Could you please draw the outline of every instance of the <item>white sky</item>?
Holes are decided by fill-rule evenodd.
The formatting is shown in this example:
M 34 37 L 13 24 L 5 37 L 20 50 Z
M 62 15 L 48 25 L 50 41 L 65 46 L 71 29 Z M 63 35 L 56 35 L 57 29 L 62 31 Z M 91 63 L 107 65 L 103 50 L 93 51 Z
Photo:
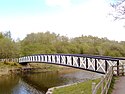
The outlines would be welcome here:
M 118 21 L 113 21 L 111 17 L 108 16 L 108 14 L 111 8 L 109 6 L 107 2 L 104 1 L 106 0 L 89 0 L 85 2 L 75 6 L 72 5 L 71 0 L 46 0 L 46 5 L 50 7 L 54 7 L 57 6 L 61 8 L 62 9 L 58 12 L 50 13 L 49 12 L 45 14 L 39 13 L 41 14 L 27 15 L 27 16 L 22 14 L 22 15 L 6 17 L 2 16 L 0 18 L 0 31 L 5 31 L 10 30 L 14 39 L 18 38 L 22 39 L 28 34 L 32 32 L 46 32 L 47 30 L 51 32 L 56 32 L 54 33 L 64 35 L 70 37 L 75 37 L 83 35 L 91 35 L 101 37 L 107 37 L 108 39 L 122 41 L 120 40 L 125 41 L 125 28 L 123 27 L 124 23 L 125 25 L 124 20 Z

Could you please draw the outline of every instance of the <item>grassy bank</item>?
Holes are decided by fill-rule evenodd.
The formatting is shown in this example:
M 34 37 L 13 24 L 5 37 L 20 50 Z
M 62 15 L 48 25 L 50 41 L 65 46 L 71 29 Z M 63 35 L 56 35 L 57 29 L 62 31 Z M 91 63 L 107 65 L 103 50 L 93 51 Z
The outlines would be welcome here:
M 73 85 L 60 88 L 56 88 L 54 89 L 53 94 L 92 94 L 92 82 L 95 82 L 97 85 L 99 83 L 100 79 L 93 79 L 95 80 L 90 80 L 80 83 Z M 108 94 L 112 94 L 112 90 L 113 92 L 115 82 L 118 78 L 119 77 L 113 76 L 110 87 L 108 93 Z M 100 90 L 102 89 L 99 89 L 97 93 L 98 94 L 100 94 Z
M 2 75 L 6 75 L 10 74 L 10 70 L 12 70 L 14 68 L 19 68 L 23 67 L 19 64 L 14 62 L 0 62 L 0 77 Z
M 64 67 L 60 67 L 55 65 L 42 63 L 30 63 L 27 65 L 33 68 L 37 68 L 43 71 L 56 71 L 63 68 Z
M 100 80 L 101 79 L 96 79 L 94 80 L 90 80 L 80 83 L 73 85 L 61 88 L 55 89 L 54 90 L 53 94 L 91 94 L 92 92 L 92 82 L 94 82 L 98 83 Z M 98 92 L 98 94 L 99 94 L 99 93 Z
M 61 73 L 59 74 L 64 74 L 70 72 L 68 73 L 76 71 L 79 69 L 76 69 L 68 67 L 56 65 L 51 64 L 39 63 L 29 63 L 29 66 L 33 68 L 38 68 L 38 70 L 34 70 L 33 72 L 44 72 L 53 71 L 57 71 Z M 68 71 L 67 72 L 67 70 L 68 70 Z
M 0 68 L 10 68 L 17 67 L 15 68 L 23 67 L 21 65 L 15 62 L 0 62 Z
M 120 78 L 117 78 L 119 77 L 113 76 L 110 87 L 108 93 L 108 94 L 112 94 L 113 88 L 114 90 L 115 81 Z
M 42 63 L 29 63 L 25 66 L 23 66 L 17 63 L 13 62 L 0 62 L 0 75 L 9 74 L 10 70 L 12 73 L 12 69 L 14 73 L 14 69 L 15 70 L 15 74 L 17 71 L 15 69 L 19 69 L 23 68 L 21 69 L 26 68 L 32 68 L 34 69 L 27 72 L 44 72 L 55 71 L 62 72 L 62 69 L 63 71 L 64 69 L 63 73 L 64 72 L 66 71 L 67 72 L 66 70 L 70 70 L 69 69 L 68 67 L 65 67 L 54 65 Z M 72 72 L 72 68 L 70 68 L 71 72 Z M 19 73 L 19 71 L 17 72 Z M 21 72 L 23 72 L 22 70 Z

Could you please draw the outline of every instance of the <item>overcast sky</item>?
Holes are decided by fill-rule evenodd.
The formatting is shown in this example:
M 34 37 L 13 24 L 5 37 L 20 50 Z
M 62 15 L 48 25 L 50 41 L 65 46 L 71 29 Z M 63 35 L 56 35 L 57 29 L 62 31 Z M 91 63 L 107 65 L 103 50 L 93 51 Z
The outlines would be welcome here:
M 54 32 L 57 34 L 64 35 L 70 37 L 75 37 L 83 35 L 91 35 L 101 37 L 107 37 L 108 39 L 122 41 L 120 40 L 125 41 L 125 29 L 123 26 L 125 21 L 121 20 L 113 21 L 112 17 L 109 17 L 108 14 L 112 9 L 109 5 L 109 0 L 0 0 L 0 30 L 1 32 L 10 30 L 12 34 L 12 37 L 15 39 L 19 38 L 22 39 L 27 35 L 25 34 L 29 34 L 32 32 L 45 32 L 47 31 Z

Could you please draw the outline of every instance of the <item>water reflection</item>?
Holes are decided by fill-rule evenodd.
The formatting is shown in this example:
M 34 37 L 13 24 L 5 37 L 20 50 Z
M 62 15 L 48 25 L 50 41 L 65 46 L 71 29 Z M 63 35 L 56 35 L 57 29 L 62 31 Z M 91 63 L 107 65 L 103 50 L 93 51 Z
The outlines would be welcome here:
M 48 89 L 48 88 L 56 86 L 58 86 L 71 83 L 82 81 L 88 79 L 90 79 L 101 75 L 89 72 L 79 71 L 74 71 L 76 72 L 68 73 L 51 72 L 41 73 L 31 73 L 19 75 L 13 76 L 15 75 L 9 76 L 4 76 L 0 78 L 0 94 L 45 94 L 45 93 Z
M 14 88 L 13 89 L 12 94 L 45 94 L 35 88 L 31 86 L 25 82 L 21 79 L 20 78 L 18 85 Z
M 4 77 L 0 77 L 0 94 L 11 94 L 13 88 L 18 84 L 19 78 L 18 76 L 14 77 L 16 76 L 2 76 Z
M 39 73 L 36 75 L 37 74 L 32 74 L 22 75 L 22 77 L 21 78 L 27 83 L 36 88 L 44 93 L 48 90 L 48 88 L 55 86 L 62 85 L 64 81 L 64 80 L 63 78 L 62 80 L 57 72 L 50 72 L 46 73 Z

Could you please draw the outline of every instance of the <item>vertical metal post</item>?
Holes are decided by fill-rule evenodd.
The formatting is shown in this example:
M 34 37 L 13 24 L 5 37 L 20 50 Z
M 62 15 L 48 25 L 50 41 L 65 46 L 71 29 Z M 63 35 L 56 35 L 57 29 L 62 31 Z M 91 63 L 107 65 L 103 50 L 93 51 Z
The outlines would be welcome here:
M 52 54 L 51 57 L 51 64 L 52 62 L 53 58 L 52 60 Z
M 78 56 L 77 64 L 78 62 L 78 67 L 80 67 L 80 58 Z
M 86 70 L 88 67 L 88 60 L 86 56 Z
M 36 60 L 38 63 L 39 58 L 37 54 L 36 56 Z
M 119 59 L 117 62 L 117 76 L 119 76 Z
M 60 65 L 62 62 L 62 58 L 60 54 Z
M 73 56 L 71 56 L 71 63 L 73 67 Z
M 65 63 L 67 66 L 67 60 L 68 62 L 67 57 L 67 56 L 65 56 Z
M 57 63 L 57 58 L 55 54 L 55 58 L 53 59 L 55 59 L 55 63 Z
M 97 69 L 97 60 L 95 58 L 95 72 Z
M 122 76 L 124 76 L 124 65 L 122 65 Z
M 105 72 L 107 72 L 108 66 L 107 60 L 105 60 Z
M 49 56 L 47 54 L 47 63 L 49 60 Z

